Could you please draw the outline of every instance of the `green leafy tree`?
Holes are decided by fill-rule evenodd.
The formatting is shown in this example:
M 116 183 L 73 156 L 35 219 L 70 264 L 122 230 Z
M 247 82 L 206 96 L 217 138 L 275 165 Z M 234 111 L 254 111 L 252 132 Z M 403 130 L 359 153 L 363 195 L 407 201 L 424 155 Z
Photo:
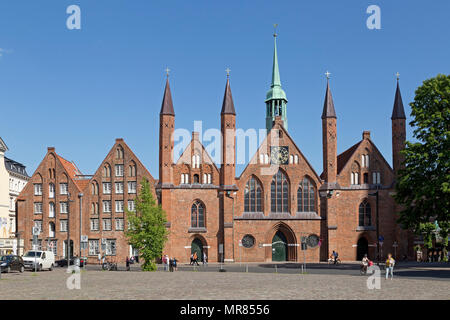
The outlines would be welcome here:
M 154 271 L 157 269 L 156 264 L 156 259 L 160 258 L 166 241 L 168 237 L 168 232 L 166 228 L 166 214 L 156 202 L 151 192 L 149 182 L 144 178 L 141 183 L 141 189 L 139 194 L 136 199 L 135 212 L 126 211 L 129 225 L 126 234 L 129 244 L 138 249 L 140 257 L 144 260 L 142 267 L 142 271 Z
M 440 74 L 436 77 L 424 81 L 422 85 L 416 89 L 414 101 L 410 105 L 412 109 L 411 115 L 413 119 L 409 124 L 414 127 L 413 135 L 417 142 L 407 142 L 405 148 L 402 152 L 405 158 L 403 169 L 399 171 L 395 199 L 404 209 L 400 212 L 399 221 L 403 226 L 424 236 L 424 246 L 431 247 L 433 238 L 436 233 L 436 228 L 433 222 L 438 221 L 440 228 L 440 234 L 445 235 L 446 240 L 449 232 L 450 188 L 450 76 Z

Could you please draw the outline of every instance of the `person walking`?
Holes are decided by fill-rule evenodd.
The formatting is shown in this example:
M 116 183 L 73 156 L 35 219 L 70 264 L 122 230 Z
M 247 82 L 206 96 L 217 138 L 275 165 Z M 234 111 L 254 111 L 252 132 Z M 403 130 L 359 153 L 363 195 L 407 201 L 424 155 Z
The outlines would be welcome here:
M 174 256 L 173 261 L 173 266 L 175 271 L 177 271 L 177 260 Z
M 197 252 L 194 252 L 193 259 L 194 265 L 195 263 L 198 267 L 199 266 L 198 261 L 198 257 Z
M 193 265 L 194 261 L 194 255 L 195 254 L 191 253 L 190 260 L 190 265 Z
M 169 271 L 172 272 L 174 271 L 174 264 L 173 259 L 170 259 L 169 262 Z
M 168 267 L 169 261 L 168 261 L 169 259 L 168 255 L 164 255 L 162 260 L 164 267 L 164 271 L 168 271 Z
M 126 270 L 129 271 L 130 271 L 130 261 L 127 255 L 126 260 Z
M 391 281 L 393 278 L 393 269 L 395 264 L 395 260 L 392 258 L 392 254 L 390 252 L 386 261 L 386 278 L 387 280 L 390 272 L 391 276 Z
M 205 250 L 203 253 L 203 266 L 207 266 L 207 256 Z

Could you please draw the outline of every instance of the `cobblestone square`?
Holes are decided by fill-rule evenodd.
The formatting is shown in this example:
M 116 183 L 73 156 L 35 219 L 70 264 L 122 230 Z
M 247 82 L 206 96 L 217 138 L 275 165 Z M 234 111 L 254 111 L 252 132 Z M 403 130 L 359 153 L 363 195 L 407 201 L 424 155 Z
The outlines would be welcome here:
M 66 273 L 66 268 L 57 268 L 52 271 L 43 271 L 34 275 L 32 272 L 3 274 L 0 281 L 2 292 L 2 299 L 146 299 L 186 299 L 190 300 L 231 299 L 244 299 L 255 300 L 278 299 L 284 300 L 297 299 L 377 299 L 450 299 L 450 281 L 446 279 L 396 277 L 392 280 L 386 280 L 382 274 L 381 289 L 368 290 L 366 284 L 367 276 L 344 274 L 322 274 L 235 272 L 203 272 L 190 269 L 174 272 L 143 272 L 135 270 L 129 272 L 121 271 L 104 271 L 89 269 L 81 271 L 81 289 L 68 290 L 65 283 L 70 274 Z

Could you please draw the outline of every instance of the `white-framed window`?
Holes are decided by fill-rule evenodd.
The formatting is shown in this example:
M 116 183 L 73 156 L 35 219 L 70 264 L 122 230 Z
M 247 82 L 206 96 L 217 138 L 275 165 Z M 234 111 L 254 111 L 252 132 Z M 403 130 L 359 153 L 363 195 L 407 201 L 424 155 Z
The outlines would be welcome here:
M 106 241 L 105 252 L 106 250 L 106 255 L 116 255 L 116 240 L 114 239 L 107 239 Z
M 298 164 L 299 162 L 299 158 L 297 154 L 295 155 L 294 156 L 294 164 Z
M 111 183 L 109 182 L 103 182 L 103 194 L 111 194 Z
M 43 195 L 42 194 L 42 185 L 41 183 L 38 183 L 34 184 L 34 195 L 39 196 Z
M 129 182 L 128 183 L 128 193 L 133 194 L 137 193 L 136 192 L 136 187 L 137 185 L 135 181 L 131 181 Z
M 373 172 L 373 184 L 380 184 L 381 182 L 380 176 L 380 172 Z
M 359 173 L 357 172 L 352 172 L 351 175 L 351 184 L 354 185 L 358 185 L 359 183 Z
M 188 184 L 189 182 L 189 175 L 187 174 L 181 174 L 181 184 Z
M 115 203 L 115 212 L 124 212 L 124 201 L 122 200 L 116 200 Z
M 60 202 L 60 213 L 64 214 L 67 213 L 68 213 L 68 202 Z
M 88 242 L 89 254 L 90 256 L 94 255 L 96 256 L 100 253 L 99 246 L 99 240 L 97 239 L 89 239 Z
M 124 169 L 123 164 L 116 164 L 115 167 L 115 175 L 118 177 L 122 177 L 124 172 Z
M 68 193 L 68 183 L 60 183 L 60 194 L 63 195 L 67 195 Z
M 52 183 L 50 183 L 49 186 L 49 198 L 54 198 L 55 196 L 55 185 Z
M 293 155 L 290 155 L 289 158 L 289 164 L 293 164 L 294 163 L 294 159 Z
M 42 202 L 35 202 L 34 205 L 34 213 L 37 214 L 41 214 L 42 212 Z
M 109 200 L 104 200 L 103 203 L 103 212 L 108 213 L 112 212 L 111 211 L 111 201 Z
M 61 219 L 60 222 L 60 232 L 67 232 L 68 228 L 68 220 L 66 219 Z
M 52 252 L 53 252 L 54 255 L 57 255 L 57 242 L 58 244 L 57 240 L 50 240 L 50 242 L 48 242 L 48 250 Z
M 112 222 L 110 218 L 104 218 L 103 220 L 102 218 L 103 230 L 106 231 L 111 231 L 112 229 Z
M 39 233 L 42 233 L 42 220 L 34 220 L 34 227 L 37 227 L 39 229 Z
M 49 217 L 51 218 L 55 217 L 55 206 L 54 202 L 50 202 L 49 205 Z
M 115 182 L 115 193 L 118 194 L 123 194 L 123 182 Z
M 98 231 L 99 229 L 99 219 L 90 219 L 90 230 L 93 231 Z
M 133 200 L 128 200 L 128 210 L 131 211 L 135 211 L 135 201 Z
M 115 221 L 115 229 L 119 231 L 123 231 L 124 229 L 124 219 L 122 218 L 116 218 Z
M 365 154 L 361 155 L 362 168 L 363 167 L 369 167 L 369 156 L 368 154 Z

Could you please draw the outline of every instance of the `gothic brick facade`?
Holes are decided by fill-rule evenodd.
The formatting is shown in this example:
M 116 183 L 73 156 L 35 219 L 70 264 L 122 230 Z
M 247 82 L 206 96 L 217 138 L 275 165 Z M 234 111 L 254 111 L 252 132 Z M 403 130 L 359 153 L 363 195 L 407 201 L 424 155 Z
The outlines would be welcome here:
M 404 111 L 398 84 L 392 118 L 393 169 L 388 163 L 372 141 L 368 131 L 363 132 L 362 139 L 341 154 L 337 155 L 338 121 L 328 80 L 322 116 L 323 172 L 320 176 L 310 164 L 289 134 L 285 125 L 287 98 L 281 86 L 275 45 L 272 85 L 266 97 L 267 135 L 239 177 L 236 176 L 236 113 L 228 76 L 220 115 L 221 125 L 221 163 L 216 165 L 203 146 L 196 131 L 178 161 L 174 161 L 175 113 L 168 78 L 160 113 L 159 156 L 159 180 L 155 180 L 122 139 L 118 139 L 93 176 L 83 176 L 73 163 L 66 161 L 50 148 L 28 184 L 20 195 L 17 206 L 18 229 L 25 240 L 25 249 L 31 248 L 32 228 L 35 224 L 41 226 L 40 240 L 55 240 L 57 256 L 63 256 L 63 242 L 68 238 L 62 220 L 70 219 L 69 228 L 75 254 L 89 255 L 89 262 L 96 262 L 97 254 L 106 252 L 113 260 L 122 261 L 133 253 L 125 238 L 123 230 L 127 226 L 124 208 L 131 208 L 142 178 L 149 179 L 158 202 L 167 213 L 169 237 L 163 252 L 185 263 L 195 250 L 201 256 L 204 251 L 210 261 L 238 262 L 243 261 L 325 261 L 335 249 L 343 261 L 360 259 L 366 252 L 372 260 L 376 258 L 377 231 L 383 237 L 381 255 L 396 251 L 398 257 L 405 254 L 411 255 L 411 240 L 396 223 L 397 207 L 392 197 L 396 174 L 402 163 L 400 151 L 404 146 L 406 133 Z M 60 202 L 67 202 L 68 195 L 60 190 L 60 183 L 68 183 L 67 189 L 70 194 L 69 213 L 60 208 Z M 80 235 L 88 235 L 88 247 L 80 251 Z M 52 216 L 48 210 L 51 201 L 57 208 Z M 47 194 L 51 183 L 55 186 L 54 195 Z M 374 195 L 378 191 L 378 206 Z M 130 184 L 137 183 L 136 191 Z M 307 251 L 302 244 L 305 240 Z

